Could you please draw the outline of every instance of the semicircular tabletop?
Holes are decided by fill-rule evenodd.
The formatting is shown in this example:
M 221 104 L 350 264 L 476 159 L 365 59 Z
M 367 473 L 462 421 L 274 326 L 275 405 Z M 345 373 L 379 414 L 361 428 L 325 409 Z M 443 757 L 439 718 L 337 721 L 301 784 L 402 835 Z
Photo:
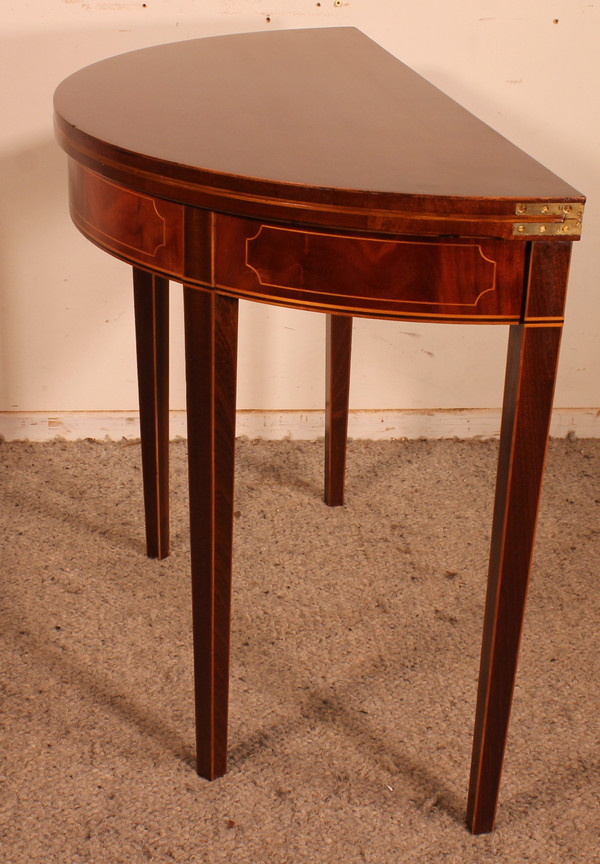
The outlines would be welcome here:
M 577 191 L 353 27 L 261 32 L 199 39 L 156 46 L 109 58 L 76 72 L 59 86 L 55 95 L 56 124 L 61 143 L 90 152 L 108 164 L 126 161 L 127 154 L 135 154 L 139 168 L 188 182 L 206 182 L 218 187 L 263 189 L 284 199 L 304 193 L 325 202 L 339 190 L 380 195 L 382 206 L 394 206 L 408 198 L 517 199 L 570 200 L 583 197 Z

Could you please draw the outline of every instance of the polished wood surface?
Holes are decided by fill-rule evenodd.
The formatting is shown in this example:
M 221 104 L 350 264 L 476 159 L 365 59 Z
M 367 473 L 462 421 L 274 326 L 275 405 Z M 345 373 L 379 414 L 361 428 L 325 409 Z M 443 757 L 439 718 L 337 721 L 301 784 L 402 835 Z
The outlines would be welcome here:
M 143 155 L 143 165 L 155 174 L 161 163 L 171 163 L 170 176 L 208 181 L 215 175 L 235 189 L 235 178 L 253 179 L 257 184 L 288 184 L 332 190 L 376 191 L 386 196 L 448 197 L 572 197 L 579 193 L 353 27 L 254 33 L 174 43 L 125 54 L 91 65 L 63 83 L 56 93 L 57 112 L 90 143 L 103 142 L 106 148 Z M 161 111 L 161 123 L 154 122 L 157 103 Z
M 456 320 L 482 319 L 491 322 L 518 321 L 521 313 L 525 244 L 465 239 L 394 237 L 335 233 L 271 225 L 217 214 L 215 221 L 215 249 L 214 282 L 223 293 L 233 290 L 237 296 L 312 309 L 338 311 L 356 315 L 407 319 Z
M 551 415 L 551 408 L 562 327 L 538 327 L 534 325 L 521 324 L 511 327 L 494 519 L 489 571 L 473 753 L 467 812 L 467 820 L 474 834 L 492 831 L 508 726 L 533 548 L 534 537 Z
M 520 318 L 523 295 L 523 275 L 527 244 L 466 237 L 391 235 L 381 232 L 336 232 L 284 226 L 217 213 L 207 228 L 211 267 L 198 274 L 192 257 L 185 255 L 185 225 L 190 211 L 181 205 L 134 192 L 73 162 L 70 172 L 70 206 L 74 222 L 94 243 L 138 268 L 146 267 L 178 281 L 218 288 L 222 292 L 249 299 L 321 311 L 327 309 L 353 315 L 394 318 L 501 323 L 517 322 Z
M 160 276 L 135 268 L 133 272 L 139 402 L 141 437 L 147 553 L 149 557 L 164 558 L 169 554 L 169 304 L 168 281 Z
M 495 819 L 545 460 L 572 242 L 582 226 L 567 216 L 584 197 L 353 28 L 245 34 L 158 46 L 97 63 L 67 78 L 55 94 L 55 124 L 59 141 L 69 156 L 70 209 L 75 224 L 93 243 L 133 266 L 148 554 L 168 554 L 168 279 L 184 283 L 193 617 L 198 773 L 211 779 L 226 771 L 234 474 L 237 309 L 239 298 L 322 312 L 327 314 L 325 500 L 331 506 L 343 504 L 353 316 L 477 324 L 508 324 L 510 331 L 501 437 L 467 815 L 473 833 L 490 832 Z
M 213 293 L 196 291 L 186 286 L 184 292 L 190 506 L 190 520 L 196 716 L 197 772 L 210 780 L 226 771 L 232 549 L 237 341 L 237 300 Z
M 93 64 L 65 80 L 55 93 L 56 127 L 61 144 L 78 162 L 142 192 L 193 205 L 202 193 L 203 206 L 234 213 L 373 230 L 414 231 L 416 221 L 426 233 L 467 233 L 471 236 L 510 236 L 516 201 L 583 201 L 581 194 L 445 95 L 353 27 L 255 33 L 180 42 L 134 52 Z
M 475 834 L 491 831 L 508 727 L 534 542 L 549 431 L 562 328 L 561 323 L 524 322 L 510 329 L 497 479 L 475 729 L 467 814 L 467 821 Z M 535 245 L 529 271 L 529 287 L 563 306 L 571 243 Z
M 325 479 L 324 502 L 330 506 L 341 506 L 344 502 L 345 473 L 350 384 L 352 332 L 353 322 L 351 317 L 328 314 L 326 318 L 326 382 L 325 405 Z

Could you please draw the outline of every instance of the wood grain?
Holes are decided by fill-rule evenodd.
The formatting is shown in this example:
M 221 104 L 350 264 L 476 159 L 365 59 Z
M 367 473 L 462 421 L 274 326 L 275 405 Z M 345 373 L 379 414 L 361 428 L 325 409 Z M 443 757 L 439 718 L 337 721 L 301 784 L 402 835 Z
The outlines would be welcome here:
M 157 275 L 134 268 L 133 273 L 137 368 L 140 420 L 147 553 L 149 557 L 164 558 L 169 554 L 169 285 L 167 280 Z
M 454 233 L 471 236 L 511 236 L 516 203 L 526 201 L 583 201 L 581 194 L 357 30 L 344 27 L 263 32 L 185 41 L 136 51 L 93 64 L 64 80 L 54 97 L 56 131 L 62 146 L 77 161 L 140 192 L 229 213 L 383 231 L 416 231 L 419 220 L 425 233 Z
M 326 311 L 338 311 L 354 315 L 427 320 L 508 322 L 518 321 L 521 313 L 526 244 L 449 238 L 384 237 L 293 229 L 217 214 L 215 221 L 215 282 L 219 289 L 254 299 Z
M 226 771 L 238 297 L 328 313 L 325 498 L 330 505 L 343 503 L 352 316 L 474 323 L 511 323 L 467 821 L 474 834 L 490 831 L 494 823 L 531 562 L 555 381 L 571 244 L 549 230 L 534 239 L 512 231 L 517 222 L 563 222 L 561 208 L 518 208 L 518 204 L 584 203 L 582 195 L 352 27 L 257 33 L 181 42 L 133 52 L 92 65 L 65 80 L 55 93 L 55 130 L 70 162 L 71 213 L 78 228 L 101 248 L 133 264 L 149 554 L 167 552 L 167 277 L 184 282 L 197 762 L 199 774 L 213 779 Z
M 526 288 L 526 299 L 524 315 L 525 320 L 533 322 L 537 320 L 552 319 L 563 321 L 572 244 L 568 241 L 556 241 L 552 243 L 532 243 L 531 256 L 528 271 L 529 276 Z
M 188 429 L 189 487 L 196 720 L 197 773 L 212 780 L 226 771 L 232 550 L 237 342 L 237 300 L 185 286 L 184 295 Z
M 353 321 L 351 317 L 336 315 L 326 315 L 326 383 L 325 436 L 325 461 L 324 466 L 325 484 L 324 501 L 329 506 L 340 506 L 344 503 L 347 438 Z
M 108 180 L 70 160 L 69 165 L 70 210 L 73 221 L 80 231 L 93 242 L 113 255 L 141 267 L 148 267 L 176 277 L 183 273 L 183 221 L 184 209 L 180 204 L 163 200 L 131 190 L 113 181 Z
M 511 328 L 510 334 L 489 570 L 467 816 L 467 821 L 473 833 L 485 833 L 493 829 L 521 637 L 550 422 L 561 332 L 561 327 L 522 324 Z

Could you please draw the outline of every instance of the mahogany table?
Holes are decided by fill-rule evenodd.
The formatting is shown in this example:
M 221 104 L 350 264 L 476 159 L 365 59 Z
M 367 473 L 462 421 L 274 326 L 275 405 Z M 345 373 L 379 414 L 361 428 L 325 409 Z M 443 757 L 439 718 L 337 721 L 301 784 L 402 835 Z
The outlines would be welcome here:
M 508 355 L 467 817 L 472 832 L 483 833 L 493 828 L 520 641 L 553 398 L 571 246 L 580 235 L 584 197 L 352 27 L 258 33 L 193 40 L 136 51 L 89 66 L 66 79 L 54 94 L 57 137 L 69 156 L 70 207 L 74 223 L 92 242 L 133 266 L 148 554 L 168 555 L 168 279 L 184 284 L 194 643 L 198 774 L 213 779 L 226 771 L 234 459 L 237 316 L 239 298 L 328 313 L 325 501 L 332 506 L 343 500 L 352 316 L 421 321 L 510 325 Z

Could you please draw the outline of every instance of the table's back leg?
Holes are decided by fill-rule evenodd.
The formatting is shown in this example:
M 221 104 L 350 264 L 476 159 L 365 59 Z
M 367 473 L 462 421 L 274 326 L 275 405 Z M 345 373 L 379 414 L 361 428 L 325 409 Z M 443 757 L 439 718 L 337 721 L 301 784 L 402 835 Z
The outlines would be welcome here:
M 353 321 L 351 317 L 327 314 L 326 319 L 326 401 L 325 424 L 325 469 L 324 500 L 328 506 L 338 506 L 344 504 L 345 473 L 351 357 L 352 331 Z
M 473 833 L 485 833 L 493 830 L 517 664 L 548 438 L 561 332 L 560 322 L 553 326 L 526 323 L 512 327 L 510 334 L 487 594 L 467 816 L 468 825 Z
M 186 360 L 192 592 L 196 718 L 197 773 L 209 779 L 221 776 L 226 771 L 233 513 L 237 343 L 238 300 L 185 286 L 184 301 L 186 341 Z
M 164 558 L 169 554 L 169 283 L 165 278 L 134 268 L 133 273 L 138 383 L 147 553 L 149 557 Z

